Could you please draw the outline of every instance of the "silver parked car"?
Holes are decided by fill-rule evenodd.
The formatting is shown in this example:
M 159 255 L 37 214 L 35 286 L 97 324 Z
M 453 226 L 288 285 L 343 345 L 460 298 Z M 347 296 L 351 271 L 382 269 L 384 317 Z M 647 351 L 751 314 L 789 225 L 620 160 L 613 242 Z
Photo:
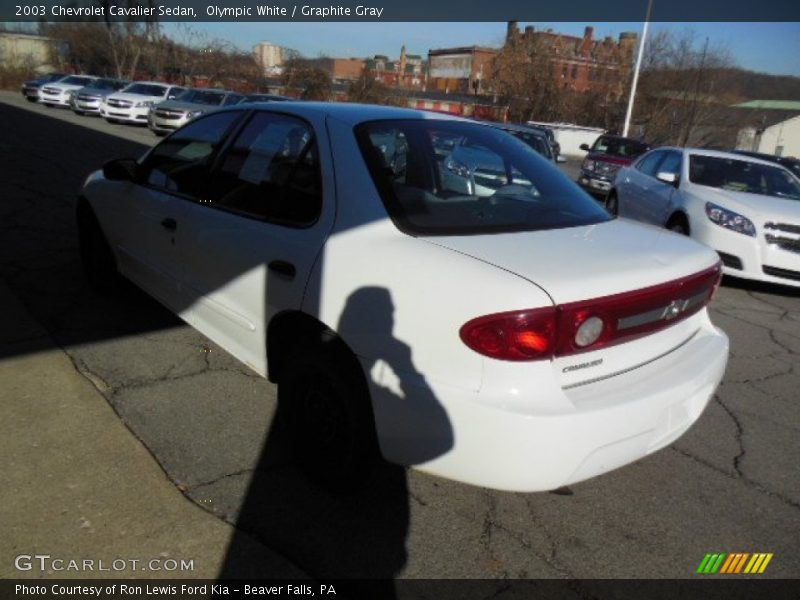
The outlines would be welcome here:
M 242 95 L 231 91 L 215 89 L 188 89 L 175 98 L 153 106 L 148 115 L 148 127 L 158 135 L 164 135 L 182 126 L 191 120 L 205 113 L 220 107 L 239 103 L 242 99 Z
M 101 102 L 105 97 L 129 85 L 130 81 L 108 78 L 104 78 L 93 81 L 88 85 L 71 93 L 69 102 L 71 107 L 74 112 L 81 115 L 89 113 L 99 115 Z

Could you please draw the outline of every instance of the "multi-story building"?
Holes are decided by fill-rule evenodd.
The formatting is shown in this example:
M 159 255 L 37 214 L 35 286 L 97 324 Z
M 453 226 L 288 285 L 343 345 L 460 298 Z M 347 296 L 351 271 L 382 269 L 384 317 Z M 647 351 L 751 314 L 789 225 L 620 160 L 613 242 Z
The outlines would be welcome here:
M 425 86 L 426 74 L 426 64 L 421 55 L 407 54 L 405 46 L 402 46 L 399 60 L 390 60 L 386 55 L 376 55 L 372 58 L 364 60 L 364 68 L 369 76 L 388 86 L 416 89 L 421 89 Z
M 633 58 L 637 44 L 637 34 L 633 32 L 621 32 L 616 42 L 610 35 L 600 40 L 594 40 L 594 28 L 589 26 L 585 28 L 583 37 L 565 35 L 550 30 L 537 31 L 531 26 L 525 27 L 524 32 L 520 32 L 516 22 L 508 22 L 506 43 L 520 43 L 535 46 L 548 54 L 553 66 L 553 75 L 563 88 L 578 92 L 601 92 L 616 96 L 622 95 L 629 74 L 633 65 Z
M 478 46 L 468 46 L 455 48 L 431 49 L 428 53 L 428 78 L 427 89 L 449 93 L 476 94 L 483 94 L 491 91 L 487 84 L 491 73 L 491 62 L 498 53 L 498 49 Z
M 361 75 L 364 69 L 365 60 L 357 58 L 339 58 L 319 57 L 321 58 L 309 59 L 310 64 L 328 73 L 334 83 L 341 82 L 348 82 L 358 79 Z
M 283 47 L 270 43 L 272 42 L 265 41 L 254 46 L 253 51 L 256 61 L 263 69 L 265 75 L 272 75 L 279 74 L 286 56 L 286 51 Z

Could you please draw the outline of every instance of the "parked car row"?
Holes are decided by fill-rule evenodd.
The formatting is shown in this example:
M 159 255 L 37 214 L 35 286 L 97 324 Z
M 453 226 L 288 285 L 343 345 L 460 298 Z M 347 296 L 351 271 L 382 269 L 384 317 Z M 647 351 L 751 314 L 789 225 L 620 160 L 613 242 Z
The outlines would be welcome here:
M 603 134 L 591 147 L 583 146 L 587 153 L 577 182 L 592 194 L 600 196 L 611 213 L 693 237 L 715 250 L 721 258 L 724 273 L 736 277 L 800 288 L 800 160 L 744 151 L 727 152 L 696 148 L 660 147 L 653 149 L 640 141 Z
M 258 102 L 288 100 L 284 97 L 267 94 L 245 95 L 230 91 L 210 88 L 200 89 L 153 81 L 129 81 L 85 75 L 68 75 L 61 73 L 51 73 L 38 80 L 27 81 L 22 87 L 22 94 L 31 102 L 37 101 L 46 106 L 70 107 L 77 115 L 97 115 L 112 123 L 146 124 L 156 135 L 164 135 L 180 127 L 198 116 L 215 109 L 243 102 Z

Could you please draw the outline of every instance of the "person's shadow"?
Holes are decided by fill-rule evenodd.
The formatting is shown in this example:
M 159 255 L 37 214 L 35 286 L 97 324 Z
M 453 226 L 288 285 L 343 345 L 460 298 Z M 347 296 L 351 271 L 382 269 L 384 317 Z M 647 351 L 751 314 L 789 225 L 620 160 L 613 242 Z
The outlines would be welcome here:
M 220 579 L 281 578 L 282 574 L 271 571 L 248 556 L 253 537 L 291 561 L 311 576 L 320 580 L 333 579 L 376 580 L 367 588 L 373 597 L 390 598 L 395 596 L 392 580 L 406 564 L 405 542 L 409 524 L 409 506 L 405 467 L 379 462 L 361 486 L 334 494 L 310 482 L 287 455 L 286 433 L 277 417 L 272 423 L 236 521 L 236 532 L 230 543 Z M 365 287 L 351 294 L 339 319 L 338 332 L 356 348 L 373 400 L 374 411 L 388 424 L 380 433 L 390 446 L 410 448 L 406 456 L 409 464 L 418 464 L 434 459 L 453 447 L 453 433 L 449 419 L 422 375 L 414 367 L 411 347 L 394 337 L 394 308 L 389 291 L 379 287 Z

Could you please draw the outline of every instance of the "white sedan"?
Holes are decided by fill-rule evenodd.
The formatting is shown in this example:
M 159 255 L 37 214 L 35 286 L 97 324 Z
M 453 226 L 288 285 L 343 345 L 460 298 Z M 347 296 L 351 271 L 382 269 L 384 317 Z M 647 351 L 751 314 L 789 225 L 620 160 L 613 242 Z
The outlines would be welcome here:
M 70 102 L 71 94 L 84 87 L 89 85 L 99 78 L 94 76 L 78 75 L 68 75 L 57 81 L 45 84 L 40 87 L 38 93 L 39 101 L 46 106 L 55 106 L 70 107 Z
M 186 89 L 185 88 L 159 82 L 140 82 L 132 83 L 117 92 L 108 95 L 104 98 L 99 107 L 100 115 L 110 122 L 140 123 L 146 125 L 151 107 L 161 102 L 175 97 Z
M 619 215 L 673 230 L 692 237 L 716 250 L 722 260 L 725 274 L 743 278 L 800 287 L 800 180 L 783 166 L 738 154 L 699 149 L 663 147 L 646 153 L 632 165 L 620 171 L 608 200 L 608 208 Z
M 112 161 L 88 177 L 80 193 L 78 211 L 81 257 L 90 283 L 100 290 L 112 289 L 118 273 L 128 277 L 258 373 L 279 383 L 279 418 L 285 418 L 299 460 L 317 481 L 339 486 L 359 475 L 377 451 L 390 461 L 468 483 L 506 490 L 550 490 L 615 469 L 671 444 L 698 419 L 723 376 L 728 354 L 728 337 L 711 323 L 706 307 L 720 280 L 718 256 L 700 243 L 612 217 L 548 161 L 511 136 L 488 125 L 412 110 L 350 104 L 284 102 L 237 106 L 197 118 L 137 159 Z M 474 194 L 476 173 L 447 159 L 439 141 L 456 137 L 483 148 L 505 172 L 480 181 L 492 194 Z

